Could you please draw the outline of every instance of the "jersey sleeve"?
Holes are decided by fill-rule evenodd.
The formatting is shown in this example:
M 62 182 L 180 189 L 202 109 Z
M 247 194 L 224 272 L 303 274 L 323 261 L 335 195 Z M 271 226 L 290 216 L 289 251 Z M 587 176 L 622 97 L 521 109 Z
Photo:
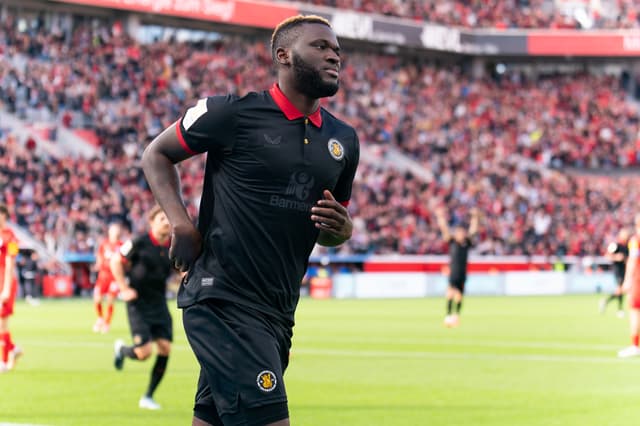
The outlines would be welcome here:
M 338 181 L 334 190 L 334 196 L 337 201 L 344 205 L 347 205 L 351 197 L 352 186 L 359 161 L 360 152 L 359 141 L 354 129 L 353 136 L 353 144 L 349 152 L 346 153 L 347 163 Z
M 232 148 L 235 138 L 235 101 L 237 97 L 232 95 L 201 98 L 194 106 L 190 107 L 179 121 L 176 127 L 178 139 L 185 150 L 192 154 L 218 150 L 226 150 Z
M 138 255 L 139 245 L 139 241 L 136 239 L 132 240 L 128 240 L 120 246 L 119 251 L 120 256 L 128 261 L 132 261 Z
M 19 248 L 18 241 L 14 233 L 10 230 L 5 235 L 7 247 L 6 250 L 6 256 L 9 257 L 15 257 L 17 256 L 19 252 Z

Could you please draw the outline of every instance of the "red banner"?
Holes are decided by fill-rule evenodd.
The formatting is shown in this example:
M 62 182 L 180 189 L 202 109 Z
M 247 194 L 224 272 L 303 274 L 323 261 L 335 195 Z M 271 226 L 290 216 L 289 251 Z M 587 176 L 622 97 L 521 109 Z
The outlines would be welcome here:
M 597 56 L 601 57 L 612 56 L 640 56 L 640 35 L 639 31 L 627 32 L 611 32 L 607 31 L 595 32 L 588 32 L 572 31 L 570 32 L 532 32 L 528 34 L 528 51 L 529 55 L 570 56 Z
M 332 287 L 332 279 L 329 277 L 313 277 L 310 281 L 310 297 L 317 299 L 326 299 L 331 297 Z
M 247 0 L 57 0 L 66 3 L 70 3 L 114 9 L 119 9 L 180 17 L 198 20 L 212 21 L 247 26 L 267 28 L 273 28 L 285 18 L 298 14 L 298 8 L 280 3 L 271 3 Z
M 73 295 L 73 288 L 71 278 L 70 276 L 59 275 L 55 276 L 48 275 L 43 278 L 43 297 L 69 297 Z

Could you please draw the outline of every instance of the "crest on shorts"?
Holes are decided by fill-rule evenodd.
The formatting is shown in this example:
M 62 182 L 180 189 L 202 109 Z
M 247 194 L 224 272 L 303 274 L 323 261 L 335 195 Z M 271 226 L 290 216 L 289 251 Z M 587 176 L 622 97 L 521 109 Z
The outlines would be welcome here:
M 137 334 L 133 336 L 133 343 L 136 345 L 140 345 L 142 342 L 142 336 L 138 334 Z
M 261 390 L 265 392 L 269 392 L 273 391 L 276 387 L 277 383 L 277 379 L 274 373 L 268 370 L 264 370 L 258 374 L 256 381 L 257 385 Z
M 328 148 L 329 152 L 334 159 L 339 161 L 340 160 L 344 157 L 344 149 L 342 145 L 337 139 L 331 138 L 328 142 Z

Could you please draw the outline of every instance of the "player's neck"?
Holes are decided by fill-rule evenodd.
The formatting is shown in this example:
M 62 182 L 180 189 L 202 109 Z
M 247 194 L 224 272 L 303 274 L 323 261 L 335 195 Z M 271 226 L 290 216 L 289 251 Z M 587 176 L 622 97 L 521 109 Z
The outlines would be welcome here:
M 320 107 L 320 100 L 316 98 L 311 98 L 294 89 L 293 85 L 284 79 L 279 79 L 278 84 L 279 87 L 282 92 L 287 98 L 304 116 L 308 116 L 314 113 Z
M 149 231 L 153 239 L 154 240 L 158 243 L 162 245 L 164 245 L 169 242 L 170 235 L 168 234 L 164 234 L 154 233 L 153 231 Z

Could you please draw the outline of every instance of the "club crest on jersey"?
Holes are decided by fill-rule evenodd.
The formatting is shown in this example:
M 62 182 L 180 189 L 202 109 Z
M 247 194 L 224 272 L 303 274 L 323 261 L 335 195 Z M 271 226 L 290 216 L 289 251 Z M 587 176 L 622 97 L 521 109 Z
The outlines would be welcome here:
M 258 374 L 256 381 L 257 385 L 262 391 L 267 392 L 271 392 L 276 388 L 277 384 L 277 379 L 274 373 L 268 370 L 264 370 Z
M 344 149 L 342 145 L 337 139 L 331 138 L 328 142 L 328 149 L 330 154 L 334 159 L 338 161 L 342 159 L 344 156 Z

